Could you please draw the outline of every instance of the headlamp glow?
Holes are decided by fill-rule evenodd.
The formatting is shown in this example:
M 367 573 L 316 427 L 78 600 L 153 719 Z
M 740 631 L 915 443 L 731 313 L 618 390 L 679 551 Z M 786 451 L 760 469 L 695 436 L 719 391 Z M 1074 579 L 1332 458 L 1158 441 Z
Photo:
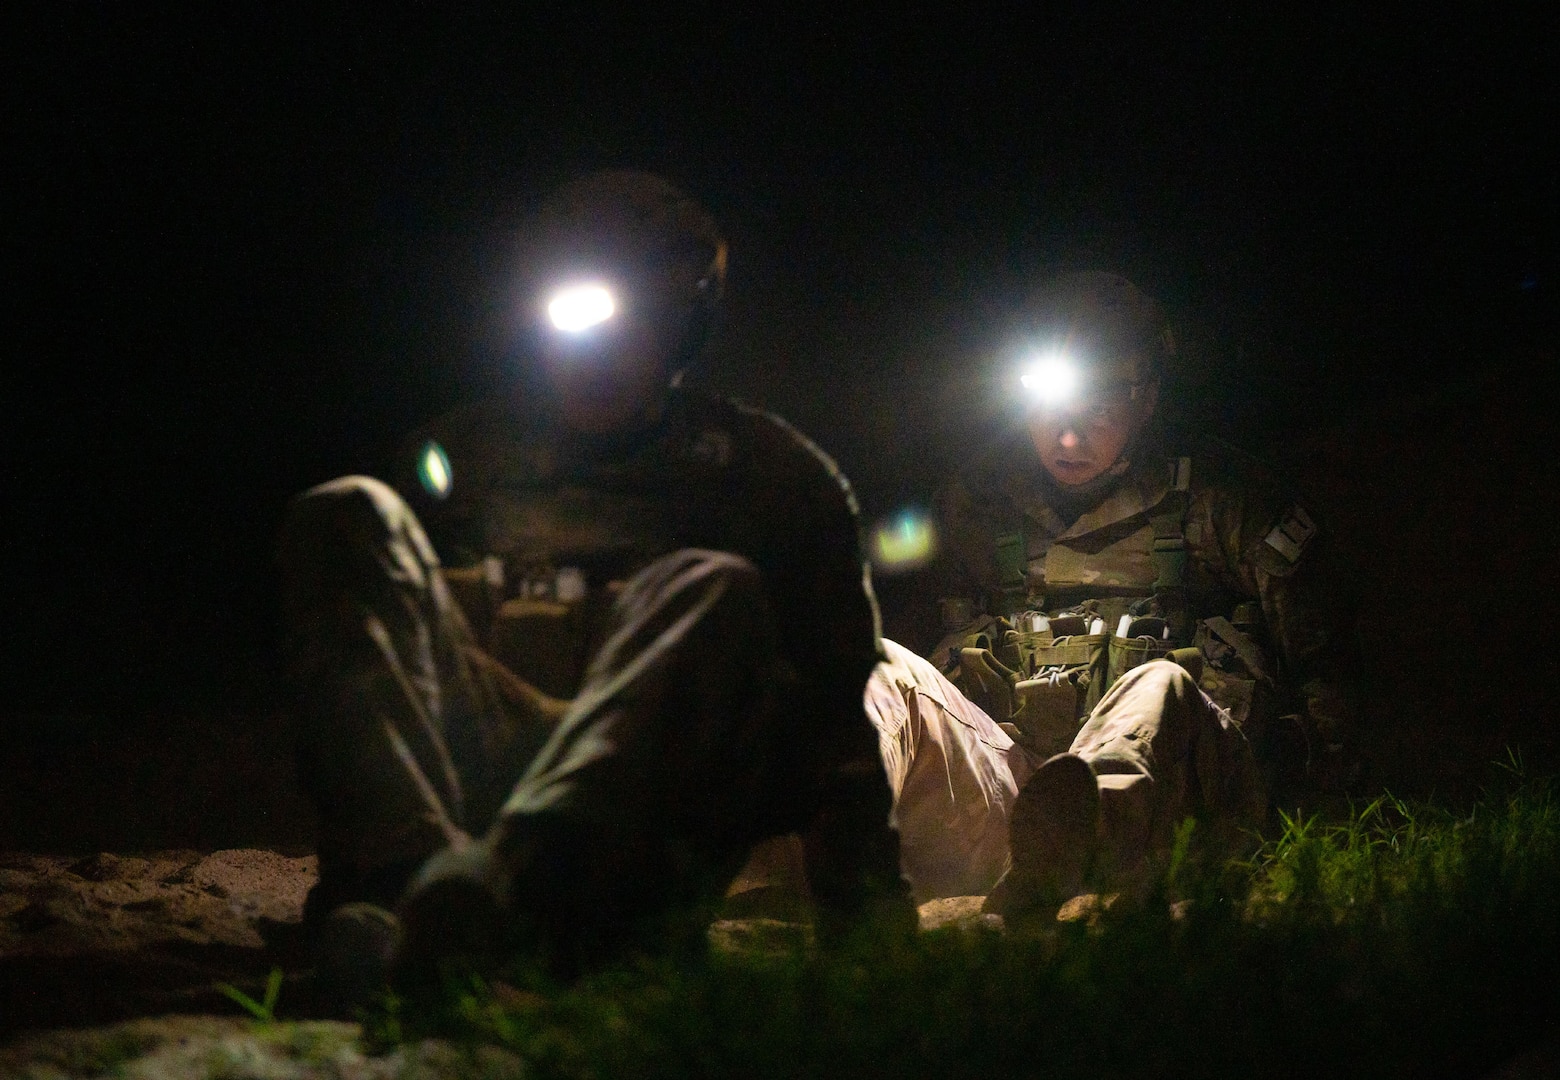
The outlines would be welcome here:
M 1020 376 L 1020 383 L 1034 399 L 1047 404 L 1058 404 L 1074 398 L 1079 386 L 1080 374 L 1075 364 L 1064 354 L 1057 352 L 1042 356 L 1025 367 Z
M 550 321 L 555 328 L 566 333 L 578 333 L 605 322 L 615 314 L 616 306 L 613 296 L 605 286 L 598 284 L 583 284 L 565 287 L 557 292 L 548 303 L 547 310 Z

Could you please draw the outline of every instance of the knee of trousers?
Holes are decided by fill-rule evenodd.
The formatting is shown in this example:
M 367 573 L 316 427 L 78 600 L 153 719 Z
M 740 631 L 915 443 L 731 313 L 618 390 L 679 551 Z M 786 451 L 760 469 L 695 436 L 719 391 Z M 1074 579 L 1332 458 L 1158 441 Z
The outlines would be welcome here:
M 1153 773 L 1153 762 L 1164 763 L 1182 758 L 1186 741 L 1191 738 L 1197 721 L 1196 709 L 1188 707 L 1203 700 L 1196 684 L 1187 671 L 1169 660 L 1153 660 L 1127 671 L 1097 705 L 1075 739 L 1071 750 L 1089 762 L 1097 773 Z
M 657 558 L 641 570 L 629 581 L 618 602 L 629 610 L 645 606 L 677 609 L 691 604 L 715 591 L 721 607 L 758 605 L 767 607 L 762 575 L 754 564 L 743 556 L 720 550 L 683 548 Z
M 427 588 L 440 562 L 414 512 L 391 486 L 369 476 L 344 476 L 315 487 L 296 497 L 287 508 L 282 527 L 278 558 L 288 601 L 305 604 L 324 593 L 381 589 L 387 578 L 417 589 Z
M 1197 684 L 1188 671 L 1171 660 L 1162 658 L 1149 661 L 1131 669 L 1124 674 L 1113 689 L 1122 693 L 1149 694 L 1161 694 L 1166 697 L 1183 698 L 1196 695 L 1198 688 Z
M 1163 723 L 1192 722 L 1198 707 L 1206 701 L 1196 681 L 1186 669 L 1167 659 L 1154 659 L 1131 669 L 1120 677 L 1096 707 L 1096 719 L 1114 714 L 1123 715 L 1153 714 Z

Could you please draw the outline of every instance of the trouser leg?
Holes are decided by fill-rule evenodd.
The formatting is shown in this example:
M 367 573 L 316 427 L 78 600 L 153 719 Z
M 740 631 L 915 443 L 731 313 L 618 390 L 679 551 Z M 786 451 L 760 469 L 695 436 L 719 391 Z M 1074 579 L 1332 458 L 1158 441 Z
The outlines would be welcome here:
M 938 897 L 987 894 L 1006 870 L 1009 862 L 1008 813 L 1031 767 L 1024 750 L 929 663 L 893 641 L 884 640 L 886 660 L 878 664 L 866 688 L 866 710 L 878 733 L 881 756 L 894 798 L 894 819 L 899 833 L 902 865 L 919 903 Z
M 757 569 L 729 553 L 687 549 L 659 559 L 633 578 L 613 606 L 607 639 L 590 664 L 580 694 L 511 794 L 485 842 L 508 909 L 565 952 L 579 942 L 606 946 L 644 916 L 719 891 L 757 840 L 805 827 L 810 793 L 803 749 L 781 715 L 781 697 L 796 686 L 794 675 L 778 654 L 768 606 Z
M 300 701 L 299 763 L 304 783 L 319 813 L 320 884 L 310 898 L 310 912 L 317 915 L 351 899 L 391 905 L 423 859 L 492 819 L 528 737 L 503 711 L 491 686 L 467 661 L 472 635 L 439 572 L 438 560 L 413 512 L 387 485 L 367 477 L 345 477 L 314 488 L 294 501 L 286 515 L 280 545 L 287 661 Z
M 1266 797 L 1248 741 L 1227 715 L 1199 690 L 1190 675 L 1176 664 L 1159 659 L 1128 671 L 1096 706 L 1072 744 L 1071 752 L 1084 759 L 1096 775 L 1100 797 L 1102 854 L 1107 864 L 1126 872 L 1171 846 L 1176 826 L 1187 816 L 1199 817 L 1216 845 L 1226 849 L 1237 842 L 1243 830 L 1261 827 Z

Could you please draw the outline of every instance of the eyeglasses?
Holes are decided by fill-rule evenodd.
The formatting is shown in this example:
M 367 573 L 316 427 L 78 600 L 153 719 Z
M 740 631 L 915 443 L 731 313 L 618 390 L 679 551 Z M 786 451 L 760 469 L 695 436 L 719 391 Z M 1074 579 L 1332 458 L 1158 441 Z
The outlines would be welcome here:
M 1129 420 L 1132 406 L 1139 398 L 1143 385 L 1124 382 L 1114 382 L 1088 388 L 1073 399 L 1065 401 L 1048 401 L 1037 404 L 1036 409 L 1044 416 L 1067 416 L 1075 418 L 1092 427 L 1104 427 L 1124 423 Z

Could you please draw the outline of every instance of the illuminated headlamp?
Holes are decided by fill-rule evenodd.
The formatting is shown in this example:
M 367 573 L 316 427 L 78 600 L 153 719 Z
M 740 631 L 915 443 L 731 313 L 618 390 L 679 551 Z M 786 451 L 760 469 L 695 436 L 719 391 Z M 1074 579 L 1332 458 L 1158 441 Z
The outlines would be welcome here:
M 1020 383 L 1035 400 L 1048 404 L 1060 404 L 1072 399 L 1077 393 L 1081 379 L 1078 367 L 1062 353 L 1051 353 L 1038 358 L 1025 367 L 1020 375 Z
M 554 328 L 567 333 L 579 333 L 604 323 L 614 315 L 617 309 L 612 293 L 604 285 L 592 283 L 564 287 L 552 296 L 547 305 L 548 316 Z

